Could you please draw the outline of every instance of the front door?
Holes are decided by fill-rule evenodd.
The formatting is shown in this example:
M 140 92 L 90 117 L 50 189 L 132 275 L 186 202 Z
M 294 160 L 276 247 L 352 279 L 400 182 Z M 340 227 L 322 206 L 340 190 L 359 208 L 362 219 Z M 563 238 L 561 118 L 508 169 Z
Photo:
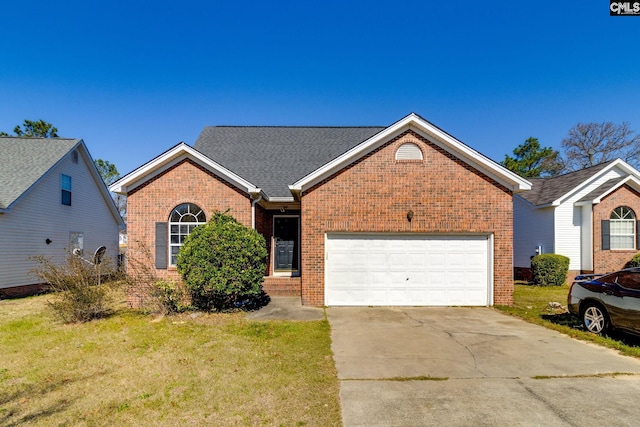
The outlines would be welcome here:
M 286 217 L 274 217 L 274 240 L 275 244 L 274 257 L 274 270 L 284 272 L 295 272 L 299 270 L 299 217 L 288 216 Z

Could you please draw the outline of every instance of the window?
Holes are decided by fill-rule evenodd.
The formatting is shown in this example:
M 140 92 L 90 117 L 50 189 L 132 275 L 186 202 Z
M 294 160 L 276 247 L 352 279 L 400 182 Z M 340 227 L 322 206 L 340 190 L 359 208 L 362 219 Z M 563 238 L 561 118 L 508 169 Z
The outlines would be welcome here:
M 70 241 L 69 250 L 73 253 L 79 255 L 83 255 L 84 244 L 83 239 L 83 233 L 79 232 L 70 232 Z
M 417 144 L 411 143 L 405 143 L 400 146 L 396 152 L 396 160 L 422 160 L 423 158 L 422 152 Z
M 617 276 L 616 282 L 622 287 L 633 290 L 640 290 L 640 275 L 637 273 L 627 272 L 618 273 L 618 278 Z
M 610 216 L 610 249 L 635 249 L 635 214 L 631 209 L 625 206 L 622 206 L 615 209 Z
M 62 174 L 61 177 L 61 203 L 64 205 L 71 206 L 72 182 L 72 180 L 70 176 Z
M 185 239 L 193 230 L 196 226 L 206 223 L 206 218 L 204 213 L 196 204 L 186 203 L 180 205 L 173 210 L 170 216 L 169 225 L 170 265 L 175 266 L 177 262 L 177 254 Z

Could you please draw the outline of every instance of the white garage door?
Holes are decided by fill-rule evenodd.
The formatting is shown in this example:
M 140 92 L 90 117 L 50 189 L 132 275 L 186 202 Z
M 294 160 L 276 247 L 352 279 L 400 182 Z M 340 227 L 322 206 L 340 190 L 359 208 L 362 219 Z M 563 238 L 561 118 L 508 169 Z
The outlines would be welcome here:
M 359 234 L 328 234 L 326 241 L 325 274 L 325 303 L 331 306 L 484 306 L 492 304 L 491 293 L 489 236 Z

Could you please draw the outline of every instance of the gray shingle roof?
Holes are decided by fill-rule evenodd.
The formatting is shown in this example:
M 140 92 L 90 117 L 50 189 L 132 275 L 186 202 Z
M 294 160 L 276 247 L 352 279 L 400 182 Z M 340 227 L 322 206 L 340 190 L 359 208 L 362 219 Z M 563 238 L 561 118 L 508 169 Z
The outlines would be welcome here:
M 260 127 L 210 126 L 204 128 L 195 143 L 194 148 L 221 165 L 262 189 L 270 197 L 291 197 L 288 186 L 344 153 L 374 135 L 385 129 L 385 127 Z
M 595 175 L 615 160 L 603 163 L 587 168 L 555 177 L 549 178 L 531 178 L 527 179 L 532 183 L 532 189 L 519 195 L 531 203 L 538 206 L 549 204 L 567 194 L 587 180 Z
M 0 137 L 0 209 L 6 209 L 34 184 L 50 169 L 77 145 L 82 140 L 78 139 L 52 138 L 34 138 Z
M 579 202 L 589 201 L 593 201 L 593 200 L 598 198 L 609 191 L 615 187 L 621 182 L 626 180 L 630 177 L 626 176 L 614 178 L 607 181 L 589 193 L 579 200 Z

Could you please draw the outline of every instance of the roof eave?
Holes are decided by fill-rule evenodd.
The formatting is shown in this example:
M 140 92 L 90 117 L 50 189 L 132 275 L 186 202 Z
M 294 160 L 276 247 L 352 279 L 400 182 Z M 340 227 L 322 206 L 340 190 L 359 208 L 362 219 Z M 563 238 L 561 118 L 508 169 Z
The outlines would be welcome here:
M 69 138 L 70 140 L 75 141 L 75 144 L 50 167 L 43 173 L 25 190 L 17 197 L 8 204 L 1 212 L 7 213 L 11 211 L 12 208 L 34 188 L 36 188 L 63 160 L 81 145 L 86 147 L 82 139 L 73 139 Z
M 609 189 L 598 196 L 592 199 L 579 201 L 573 204 L 579 206 L 591 205 L 598 204 L 606 197 L 610 194 L 617 190 L 621 187 L 625 185 L 629 185 L 637 191 L 640 192 L 640 179 L 639 179 L 632 175 L 630 175 Z
M 288 187 L 295 197 L 306 189 L 329 177 L 357 159 L 381 146 L 396 135 L 410 129 L 420 134 L 450 152 L 454 152 L 457 157 L 479 169 L 499 183 L 515 193 L 531 190 L 531 183 L 478 152 L 470 148 L 463 143 L 422 118 L 414 113 L 412 113 L 364 141 L 335 159 L 327 163 Z
M 228 169 L 217 163 L 185 143 L 181 142 L 164 153 L 143 165 L 112 184 L 109 188 L 112 192 L 125 195 L 145 182 L 167 170 L 186 158 L 190 158 L 205 168 L 231 184 L 249 194 L 258 193 L 262 193 L 261 189 Z
M 602 169 L 592 175 L 578 185 L 566 192 L 552 203 L 559 205 L 569 198 L 585 186 L 590 184 L 597 179 L 608 172 L 612 169 L 617 166 L 632 177 L 640 180 L 640 172 L 621 159 L 618 158 Z
M 117 223 L 120 230 L 126 229 L 126 225 L 103 179 L 100 174 L 90 153 L 86 145 L 82 139 L 73 149 L 79 148 L 81 154 L 85 160 L 96 185 L 100 192 L 112 215 Z
M 534 203 L 529 200 L 528 200 L 520 194 L 516 194 L 519 198 L 529 205 L 536 209 L 546 208 L 551 207 L 555 207 L 559 205 L 554 203 L 556 202 L 541 204 L 539 205 Z

